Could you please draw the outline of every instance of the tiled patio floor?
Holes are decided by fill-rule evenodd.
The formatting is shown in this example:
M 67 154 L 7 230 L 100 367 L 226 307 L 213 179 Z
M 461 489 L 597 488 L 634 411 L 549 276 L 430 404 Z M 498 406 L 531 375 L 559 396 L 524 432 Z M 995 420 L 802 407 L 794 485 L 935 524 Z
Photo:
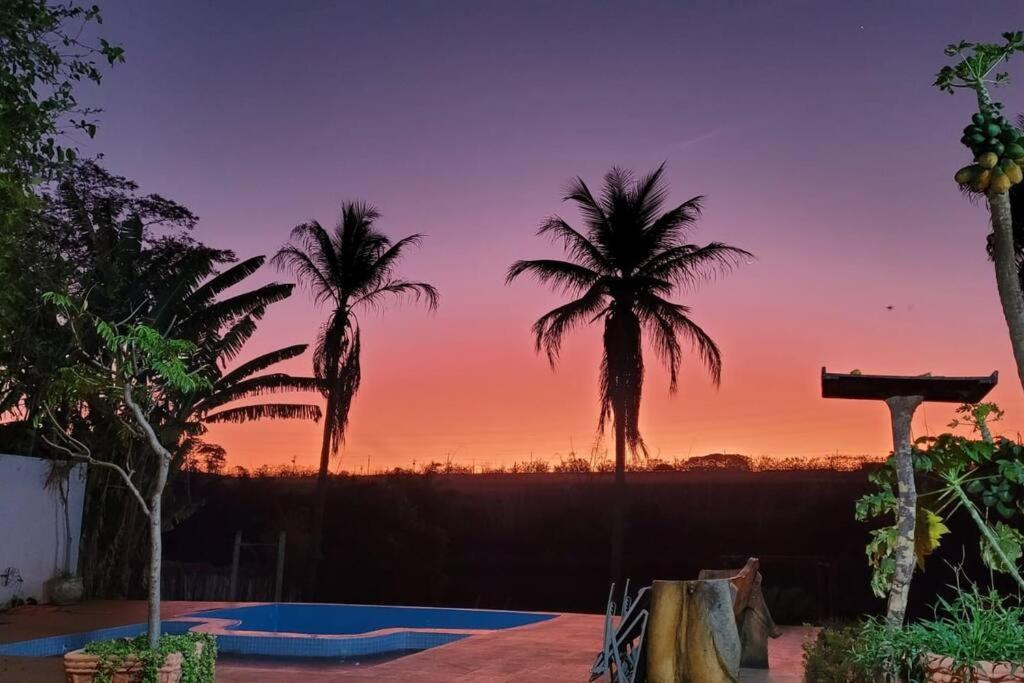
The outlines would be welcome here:
M 408 681 L 446 683 L 548 682 L 552 683 L 586 681 L 595 652 L 595 645 L 600 643 L 603 616 L 566 614 L 551 620 L 510 630 L 481 634 L 426 651 L 363 667 L 250 661 L 226 661 L 218 664 L 217 681 L 231 683 L 361 681 L 393 682 Z M 145 621 L 145 603 L 125 602 L 89 602 L 70 608 L 39 606 L 0 614 L 0 642 L 8 642 Z M 770 642 L 771 671 L 744 671 L 741 680 L 745 683 L 800 683 L 801 643 L 809 631 L 804 628 L 789 628 L 780 639 Z M 60 658 L 34 658 L 0 657 L 0 681 L 7 683 L 62 681 Z M 164 603 L 165 619 L 199 609 L 223 606 L 227 603 L 175 603 Z

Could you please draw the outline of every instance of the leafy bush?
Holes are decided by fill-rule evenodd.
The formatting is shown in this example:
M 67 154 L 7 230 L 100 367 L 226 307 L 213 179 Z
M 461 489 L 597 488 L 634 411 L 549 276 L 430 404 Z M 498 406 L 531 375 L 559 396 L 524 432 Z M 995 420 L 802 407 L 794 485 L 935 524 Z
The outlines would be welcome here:
M 101 660 L 98 675 L 94 678 L 95 683 L 110 683 L 114 672 L 126 657 L 134 655 L 143 663 L 143 670 L 140 683 L 157 683 L 158 670 L 169 654 L 177 652 L 183 654 L 181 683 L 215 683 L 216 638 L 209 633 L 190 633 L 178 635 L 162 635 L 156 649 L 149 649 L 146 634 L 137 637 L 89 643 L 84 649 L 86 653 L 98 656 Z M 198 646 L 201 642 L 203 651 L 198 652 Z
M 861 644 L 862 624 L 846 624 L 826 627 L 820 630 L 816 638 L 805 641 L 803 645 L 804 657 L 805 680 L 812 683 L 871 683 L 874 679 L 859 661 L 854 660 L 853 652 Z
M 902 677 L 909 681 L 920 680 L 919 662 L 922 654 L 929 653 L 950 657 L 957 667 L 969 668 L 981 661 L 1019 663 L 1024 662 L 1024 609 L 1019 605 L 1011 605 L 995 591 L 983 593 L 974 585 L 969 591 L 959 591 L 951 602 L 940 598 L 934 619 L 917 622 L 902 628 L 893 627 L 877 619 L 866 621 L 853 658 L 864 670 Z

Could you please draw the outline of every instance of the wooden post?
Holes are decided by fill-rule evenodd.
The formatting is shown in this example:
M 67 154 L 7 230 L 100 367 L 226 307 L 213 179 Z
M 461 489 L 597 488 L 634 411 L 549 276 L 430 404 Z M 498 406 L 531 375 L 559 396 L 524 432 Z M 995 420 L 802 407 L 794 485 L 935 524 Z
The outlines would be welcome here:
M 229 601 L 235 602 L 237 598 L 237 590 L 238 574 L 240 555 L 240 550 L 242 543 L 242 534 L 240 530 L 235 533 L 230 577 L 229 590 Z
M 274 602 L 281 602 L 282 598 L 283 578 L 286 542 L 286 532 L 282 530 L 279 534 L 277 554 L 277 559 L 275 579 Z

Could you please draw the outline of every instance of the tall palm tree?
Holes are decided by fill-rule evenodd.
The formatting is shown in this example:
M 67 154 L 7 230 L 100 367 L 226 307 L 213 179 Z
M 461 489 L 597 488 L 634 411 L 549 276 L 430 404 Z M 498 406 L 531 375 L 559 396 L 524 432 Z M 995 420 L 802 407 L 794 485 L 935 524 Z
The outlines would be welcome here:
M 670 392 L 676 392 L 683 351 L 681 340 L 689 342 L 717 385 L 721 376 L 721 354 L 713 339 L 691 319 L 689 307 L 668 300 L 677 288 L 693 286 L 753 256 L 748 252 L 716 241 L 700 247 L 686 242 L 701 212 L 703 197 L 698 196 L 662 213 L 667 196 L 663 165 L 636 181 L 630 172 L 616 167 L 605 175 L 602 195 L 596 198 L 581 177 L 571 182 L 564 200 L 576 203 L 585 225 L 581 232 L 556 215 L 545 220 L 537 233 L 560 240 L 570 260 L 519 260 L 509 268 L 507 282 L 528 274 L 573 299 L 541 316 L 533 326 L 537 351 L 544 351 L 554 367 L 566 332 L 586 324 L 603 321 L 603 357 L 600 373 L 600 434 L 610 420 L 614 423 L 615 449 L 615 498 L 613 502 L 612 578 L 618 582 L 621 572 L 626 451 L 647 454 L 638 423 L 644 373 L 642 337 L 645 332 L 670 373 Z
M 351 405 L 361 381 L 360 361 L 361 339 L 357 313 L 363 309 L 380 309 L 388 298 L 407 297 L 424 301 L 431 310 L 437 308 L 438 292 L 431 284 L 400 279 L 395 274 L 395 266 L 408 248 L 419 244 L 423 236 L 415 234 L 394 242 L 376 229 L 375 224 L 380 215 L 374 207 L 360 202 L 344 202 L 342 206 L 340 221 L 330 232 L 314 220 L 292 229 L 289 242 L 275 255 L 273 262 L 280 268 L 290 270 L 312 293 L 316 304 L 329 306 L 329 317 L 317 336 L 314 358 L 314 374 L 320 380 L 326 404 L 319 470 L 312 523 L 312 549 L 314 556 L 309 568 L 308 590 L 316 591 L 317 569 L 322 553 L 321 545 L 329 461 L 344 439 Z

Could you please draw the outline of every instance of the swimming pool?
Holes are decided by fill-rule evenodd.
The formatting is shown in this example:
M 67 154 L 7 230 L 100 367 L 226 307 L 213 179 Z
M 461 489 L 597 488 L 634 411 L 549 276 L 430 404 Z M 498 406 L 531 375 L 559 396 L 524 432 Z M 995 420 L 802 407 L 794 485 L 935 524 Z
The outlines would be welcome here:
M 345 658 L 378 654 L 419 651 L 459 640 L 477 634 L 525 626 L 552 619 L 557 614 L 472 609 L 293 603 L 266 603 L 233 608 L 205 610 L 162 622 L 165 633 L 198 631 L 215 634 L 219 652 L 239 655 L 281 657 Z M 91 641 L 134 636 L 145 631 L 144 623 L 0 645 L 0 654 L 28 656 L 53 656 L 78 648 Z

